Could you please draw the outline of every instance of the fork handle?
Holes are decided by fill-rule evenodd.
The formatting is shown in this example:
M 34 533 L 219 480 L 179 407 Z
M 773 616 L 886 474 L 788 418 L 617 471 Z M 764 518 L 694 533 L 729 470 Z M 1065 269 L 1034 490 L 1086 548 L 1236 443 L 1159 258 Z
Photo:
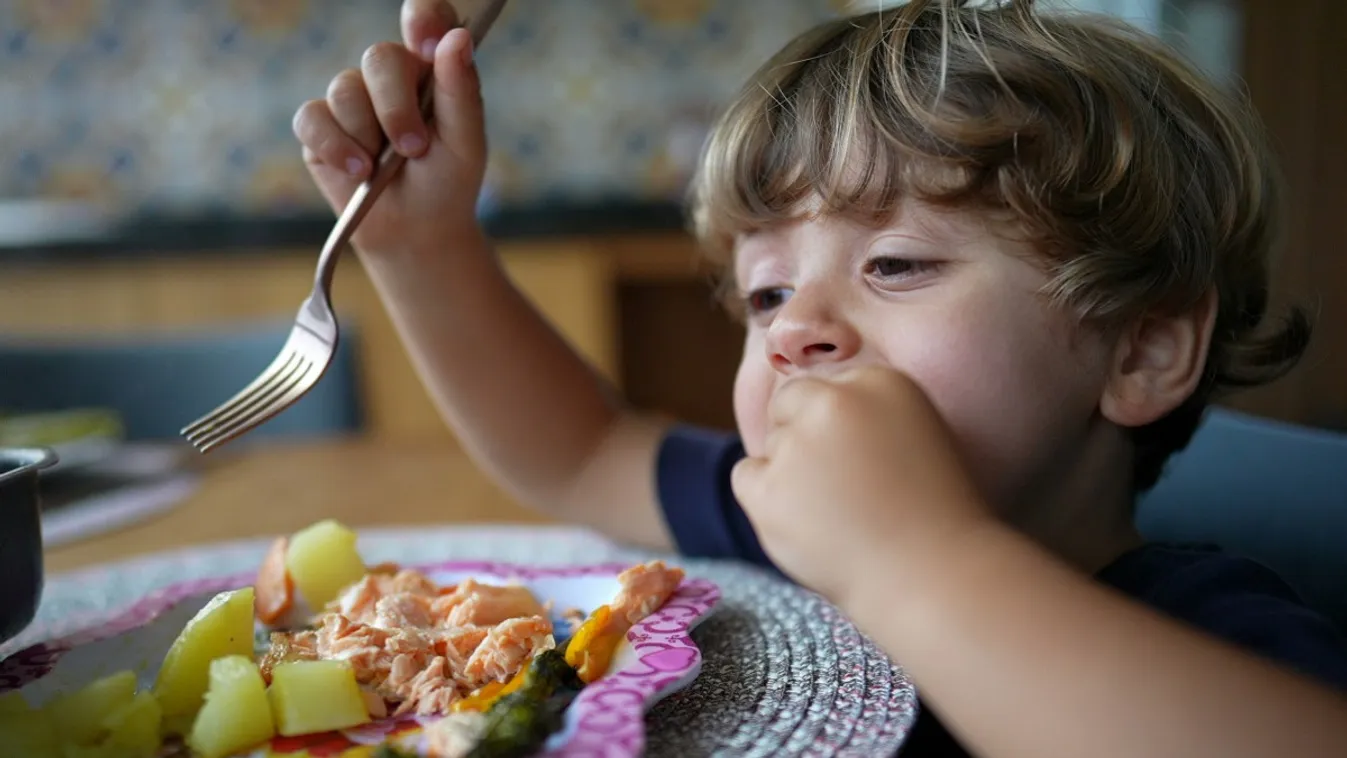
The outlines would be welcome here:
M 372 176 L 358 186 L 338 218 L 321 251 L 315 277 L 315 286 L 329 295 L 339 254 L 349 242 L 358 226 L 373 206 L 378 197 L 405 164 L 407 158 L 396 151 L 390 144 L 385 146 L 378 159 Z M 432 87 L 426 87 L 424 91 L 429 92 Z
M 396 151 L 390 142 L 386 142 L 376 162 L 372 175 L 357 187 L 336 222 L 321 251 L 315 276 L 315 288 L 329 296 L 339 254 L 346 247 L 358 226 L 373 206 L 379 196 L 406 163 L 406 157 Z M 478 13 L 466 20 L 464 24 L 471 34 L 474 50 L 479 45 L 505 5 L 505 0 L 487 0 Z M 421 83 L 419 93 L 419 108 L 428 124 L 433 117 L 434 74 L 432 69 Z

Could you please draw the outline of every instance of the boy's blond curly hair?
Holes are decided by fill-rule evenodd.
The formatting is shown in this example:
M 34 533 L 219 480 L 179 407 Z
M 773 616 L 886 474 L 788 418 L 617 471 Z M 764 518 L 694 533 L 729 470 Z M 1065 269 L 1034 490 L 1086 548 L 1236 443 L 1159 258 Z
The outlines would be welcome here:
M 1311 331 L 1308 318 L 1297 308 L 1275 324 L 1268 321 L 1271 252 L 1281 219 L 1279 179 L 1256 117 L 1241 99 L 1214 86 L 1160 41 L 1123 23 L 1094 15 L 1038 12 L 1031 0 L 976 5 L 961 0 L 914 0 L 903 5 L 829 22 L 797 37 L 760 69 L 718 121 L 691 189 L 693 229 L 711 259 L 725 270 L 739 234 L 796 216 L 813 201 L 824 210 L 886 221 L 905 195 L 946 207 L 971 207 L 1010 215 L 1039 251 L 1052 279 L 1045 295 L 1100 328 L 1120 328 L 1147 311 L 1189 309 L 1214 288 L 1219 304 L 1204 379 L 1192 398 L 1168 417 L 1133 432 L 1137 450 L 1134 483 L 1139 491 L 1152 486 L 1169 456 L 1186 444 L 1215 391 L 1267 382 L 1288 371 L 1304 351 Z

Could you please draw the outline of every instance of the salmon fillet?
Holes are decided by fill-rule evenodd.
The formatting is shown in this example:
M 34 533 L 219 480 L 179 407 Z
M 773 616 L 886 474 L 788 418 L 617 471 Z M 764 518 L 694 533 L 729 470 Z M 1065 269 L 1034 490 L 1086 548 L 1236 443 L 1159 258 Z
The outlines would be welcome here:
M 315 660 L 319 657 L 316 645 L 316 635 L 308 630 L 296 633 L 274 632 L 270 634 L 270 647 L 259 663 L 259 668 L 265 683 L 270 685 L 272 671 L 277 664 L 297 660 Z
M 342 591 L 316 620 L 314 630 L 290 634 L 275 632 L 260 666 L 267 681 L 275 664 L 290 660 L 333 659 L 349 661 L 371 716 L 449 714 L 452 704 L 488 684 L 509 682 L 538 653 L 555 647 L 554 630 L 546 608 L 527 587 L 518 584 L 490 585 L 468 578 L 453 587 L 440 587 L 423 573 L 390 565 L 378 567 Z M 684 572 L 657 561 L 630 568 L 618 576 L 620 588 L 611 605 L 613 626 L 628 627 L 658 609 L 683 581 Z M 441 730 L 446 749 L 440 755 L 454 755 L 448 744 L 472 732 L 472 722 L 450 722 Z M 577 608 L 564 615 L 573 632 L 585 616 Z
M 454 591 L 434 600 L 431 605 L 431 614 L 437 626 L 450 627 L 475 626 L 493 626 L 509 619 L 538 616 L 547 617 L 547 611 L 527 587 L 516 585 L 499 586 L 482 584 L 472 579 L 467 579 L 456 587 Z
M 661 561 L 653 561 L 648 563 L 634 566 L 619 574 L 618 579 L 621 588 L 610 606 L 614 615 L 623 618 L 630 625 L 635 624 L 661 607 L 676 590 L 684 578 L 685 572 L 681 569 L 668 567 Z

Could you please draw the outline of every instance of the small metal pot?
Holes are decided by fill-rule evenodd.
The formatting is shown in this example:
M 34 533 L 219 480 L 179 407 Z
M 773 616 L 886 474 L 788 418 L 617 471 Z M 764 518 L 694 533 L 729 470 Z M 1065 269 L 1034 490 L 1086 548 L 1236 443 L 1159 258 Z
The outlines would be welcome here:
M 44 571 L 40 511 L 39 471 L 55 464 L 58 456 L 50 450 L 41 448 L 0 448 L 0 642 L 7 641 L 21 632 L 34 618 L 43 589 Z

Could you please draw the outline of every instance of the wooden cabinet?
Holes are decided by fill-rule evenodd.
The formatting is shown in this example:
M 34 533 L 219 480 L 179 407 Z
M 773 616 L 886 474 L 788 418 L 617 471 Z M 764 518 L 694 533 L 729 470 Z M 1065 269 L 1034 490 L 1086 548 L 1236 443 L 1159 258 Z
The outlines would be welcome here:
M 1347 37 L 1347 4 L 1337 0 L 1303 0 L 1287 4 L 1245 0 L 1242 4 L 1244 21 L 1242 68 L 1249 97 L 1266 124 L 1288 185 L 1285 243 L 1274 269 L 1277 297 L 1305 306 L 1315 319 L 1315 332 L 1309 352 L 1298 368 L 1284 380 L 1242 396 L 1236 402 L 1250 411 L 1302 423 L 1347 429 L 1347 257 L 1342 246 L 1347 232 L 1347 142 L 1342 136 L 1347 127 L 1347 77 L 1343 77 L 1342 49 Z
M 723 426 L 731 424 L 730 391 L 742 332 L 717 307 L 691 238 L 678 232 L 501 243 L 498 248 L 511 278 L 568 340 L 610 380 L 625 390 L 638 405 L 659 409 L 690 421 Z M 0 262 L 0 335 L 110 335 L 183 330 L 252 321 L 291 319 L 311 285 L 315 255 L 311 250 L 274 249 L 208 252 L 35 263 Z M 360 334 L 360 367 L 370 434 L 399 438 L 448 436 L 356 256 L 343 259 L 334 284 L 334 302 L 345 323 L 356 325 Z
M 315 257 L 311 250 L 260 250 L 243 252 L 194 252 L 181 255 L 70 262 L 0 265 L 0 335 L 98 335 L 131 334 L 253 321 L 291 319 L 311 285 Z M 513 279 L 559 329 L 604 374 L 620 382 L 615 272 L 617 265 L 610 249 L 581 240 L 503 244 L 502 257 Z M 369 281 L 353 255 L 341 264 L 334 286 L 334 302 L 342 317 L 359 329 L 361 364 L 371 433 L 412 437 L 446 434 Z

